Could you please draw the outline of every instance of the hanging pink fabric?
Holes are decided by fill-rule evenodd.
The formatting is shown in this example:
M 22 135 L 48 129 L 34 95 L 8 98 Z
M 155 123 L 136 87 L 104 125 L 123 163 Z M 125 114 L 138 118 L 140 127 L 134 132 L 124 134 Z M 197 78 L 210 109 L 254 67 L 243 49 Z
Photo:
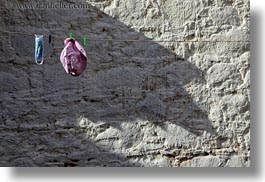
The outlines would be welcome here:
M 65 46 L 61 54 L 60 59 L 61 62 L 64 68 L 67 73 L 73 76 L 79 76 L 85 69 L 87 65 L 87 59 L 86 54 L 84 49 L 77 41 L 73 39 L 67 38 L 66 40 L 65 38 L 64 44 Z

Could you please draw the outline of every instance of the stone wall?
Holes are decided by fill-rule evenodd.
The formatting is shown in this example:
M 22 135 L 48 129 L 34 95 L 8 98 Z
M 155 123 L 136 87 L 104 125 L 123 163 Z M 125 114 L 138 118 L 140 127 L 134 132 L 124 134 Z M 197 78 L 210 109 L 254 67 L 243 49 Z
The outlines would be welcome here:
M 37 5 L 35 0 L 21 0 L 14 3 L 2 0 L 0 5 L 0 30 L 23 33 L 23 34 L 0 32 L 0 111 L 0 166 L 99 166 L 194 167 L 250 167 L 250 53 L 249 34 L 250 6 L 248 0 L 82 0 L 77 1 L 69 0 L 60 2 L 72 5 L 81 4 L 80 8 L 48 8 L 42 9 L 25 7 L 30 4 Z M 67 38 L 70 32 L 81 42 L 84 35 L 88 35 L 88 44 L 85 48 L 89 59 L 89 64 L 85 72 L 80 77 L 72 77 L 66 74 L 58 59 L 63 46 L 63 37 Z M 55 36 L 50 45 L 46 36 L 44 66 L 36 65 L 34 61 L 34 34 L 42 34 Z M 141 40 L 141 42 L 130 42 L 124 40 Z

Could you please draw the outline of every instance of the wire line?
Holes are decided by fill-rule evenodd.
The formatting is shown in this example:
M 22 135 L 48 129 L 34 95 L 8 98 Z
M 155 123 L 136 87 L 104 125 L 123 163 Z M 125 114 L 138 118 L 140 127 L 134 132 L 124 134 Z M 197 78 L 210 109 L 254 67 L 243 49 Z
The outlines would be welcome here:
M 122 42 L 189 42 L 193 43 L 198 42 L 251 42 L 248 40 L 217 40 L 213 41 L 209 40 L 152 40 L 150 39 L 146 40 L 142 40 L 124 39 L 95 39 L 87 37 L 87 40 L 90 41 L 105 41 Z M 0 32 L 2 32 L 10 34 L 17 34 L 30 36 L 34 36 L 36 34 L 31 34 L 19 32 L 14 32 L 2 30 L 0 30 Z M 67 37 L 56 36 L 52 36 L 52 38 L 61 39 L 63 40 Z M 51 35 L 42 35 L 45 37 L 49 37 Z M 84 37 L 80 38 L 83 39 Z

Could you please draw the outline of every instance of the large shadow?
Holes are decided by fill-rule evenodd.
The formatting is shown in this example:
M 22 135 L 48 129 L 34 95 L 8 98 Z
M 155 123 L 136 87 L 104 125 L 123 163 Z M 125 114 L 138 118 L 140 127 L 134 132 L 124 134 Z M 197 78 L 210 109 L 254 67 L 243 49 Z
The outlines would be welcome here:
M 68 36 L 68 32 L 72 32 L 75 37 L 81 38 L 86 34 L 90 40 L 86 49 L 89 61 L 88 68 L 82 76 L 74 78 L 66 75 L 58 59 L 62 45 L 63 40 L 54 38 L 51 45 L 46 45 L 45 50 L 50 50 L 45 53 L 45 64 L 41 66 L 35 65 L 33 59 L 28 57 L 34 48 L 34 37 L 30 37 L 18 35 L 7 35 L 2 39 L 9 37 L 12 44 L 8 50 L 14 52 L 16 56 L 1 58 L 2 74 L 1 81 L 5 87 L 1 91 L 1 107 L 2 111 L 1 125 L 16 136 L 23 134 L 30 131 L 37 137 L 43 138 L 42 142 L 35 142 L 28 138 L 24 143 L 15 142 L 21 153 L 27 156 L 21 149 L 25 148 L 25 142 L 35 152 L 42 156 L 56 150 L 64 156 L 42 159 L 46 162 L 50 160 L 52 164 L 62 165 L 61 160 L 64 166 L 96 166 L 102 163 L 96 161 L 118 158 L 125 163 L 106 162 L 106 166 L 139 166 L 140 164 L 128 162 L 121 154 L 116 154 L 97 146 L 87 138 L 87 143 L 79 143 L 71 138 L 72 135 L 64 130 L 79 129 L 77 119 L 81 116 L 87 118 L 91 121 L 96 123 L 100 120 L 104 125 L 119 128 L 120 123 L 127 122 L 136 122 L 136 120 L 147 120 L 162 128 L 165 123 L 169 122 L 181 127 L 195 135 L 200 135 L 205 131 L 214 135 L 215 132 L 208 118 L 207 110 L 201 107 L 208 108 L 202 103 L 196 103 L 185 88 L 191 83 L 204 84 L 204 74 L 188 60 L 195 50 L 187 50 L 188 56 L 183 58 L 161 44 L 152 41 L 140 33 L 91 6 L 90 8 L 83 10 L 75 10 L 70 13 L 76 13 L 72 21 L 69 21 L 69 29 L 58 31 L 58 27 L 63 26 L 65 10 L 39 10 L 35 18 L 40 19 L 45 16 L 52 18 L 51 23 L 55 20 L 59 24 L 54 28 L 50 27 L 42 29 L 36 27 L 36 33 L 51 34 L 55 36 Z M 90 154 L 99 155 L 83 164 L 81 160 L 71 158 L 65 154 L 63 148 L 54 143 L 49 143 L 49 139 L 41 137 L 34 131 L 39 131 L 57 139 L 64 139 L 66 146 L 73 147 L 73 151 L 84 151 L 84 155 Z M 25 84 L 19 83 L 21 80 L 13 78 L 12 73 L 21 68 L 24 70 Z M 14 19 L 14 26 L 6 25 L 6 30 L 26 32 L 28 29 L 24 27 L 17 27 Z M 146 41 L 145 42 L 113 41 L 103 41 L 97 39 L 129 40 L 133 39 Z M 25 16 L 36 14 L 31 10 L 18 10 Z M 31 166 L 34 162 L 26 164 L 22 161 L 11 165 L 20 166 Z M 16 155 L 16 151 L 12 154 L 6 150 L 2 156 Z M 1 136 L 6 145 L 15 141 L 5 141 L 5 137 Z M 25 24 L 29 24 L 33 20 L 25 18 Z M 5 82 L 6 78 L 13 82 L 12 86 Z M 85 134 L 75 133 L 74 136 L 85 137 Z M 11 74 L 4 71 L 15 65 L 11 70 Z M 90 152 L 88 148 L 92 148 L 98 152 Z M 65 124 L 57 124 L 63 120 Z M 2 49 L 4 56 L 6 50 Z M 45 27 L 44 22 L 40 25 Z M 178 46 L 183 46 L 180 42 Z M 83 25 L 81 29 L 79 24 Z M 50 12 L 49 16 L 46 11 Z M 36 164 L 41 166 L 44 164 Z
M 143 35 L 95 8 L 91 7 L 88 11 L 88 18 L 82 24 L 88 25 L 88 37 L 99 39 L 115 39 L 112 41 L 90 41 L 87 51 L 90 62 L 87 72 L 85 74 L 90 75 L 88 80 L 86 75 L 78 79 L 70 78 L 70 89 L 73 90 L 82 88 L 85 92 L 67 95 L 71 98 L 79 97 L 82 107 L 78 104 L 71 109 L 79 112 L 75 112 L 76 117 L 84 116 L 92 121 L 103 121 L 109 125 L 119 122 L 141 120 L 148 120 L 162 127 L 167 121 L 175 124 L 197 135 L 202 134 L 204 130 L 213 134 L 214 130 L 207 116 L 207 111 L 200 108 L 198 104 L 207 108 L 203 103 L 196 103 L 184 87 L 191 83 L 198 83 L 203 84 L 204 80 L 203 73 L 187 59 L 190 57 L 184 58 L 174 53 L 174 52 L 158 43 L 153 42 Z M 122 42 L 116 41 L 122 39 L 128 40 L 132 39 L 148 41 L 146 42 Z M 187 54 L 192 55 L 194 50 L 186 50 Z M 78 35 L 79 29 L 73 32 Z M 184 46 L 181 42 L 178 46 Z M 80 82 L 79 86 L 76 82 Z

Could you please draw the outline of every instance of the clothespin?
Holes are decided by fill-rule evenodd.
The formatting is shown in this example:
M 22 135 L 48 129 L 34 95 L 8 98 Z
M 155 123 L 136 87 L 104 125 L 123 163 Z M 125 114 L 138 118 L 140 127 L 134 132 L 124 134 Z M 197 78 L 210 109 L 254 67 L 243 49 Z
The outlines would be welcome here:
M 73 39 L 73 34 L 71 32 L 69 36 L 70 40 Z
M 51 35 L 49 35 L 49 45 L 51 42 Z
M 83 43 L 85 47 L 87 45 L 87 41 L 88 41 L 86 36 L 85 35 Z

